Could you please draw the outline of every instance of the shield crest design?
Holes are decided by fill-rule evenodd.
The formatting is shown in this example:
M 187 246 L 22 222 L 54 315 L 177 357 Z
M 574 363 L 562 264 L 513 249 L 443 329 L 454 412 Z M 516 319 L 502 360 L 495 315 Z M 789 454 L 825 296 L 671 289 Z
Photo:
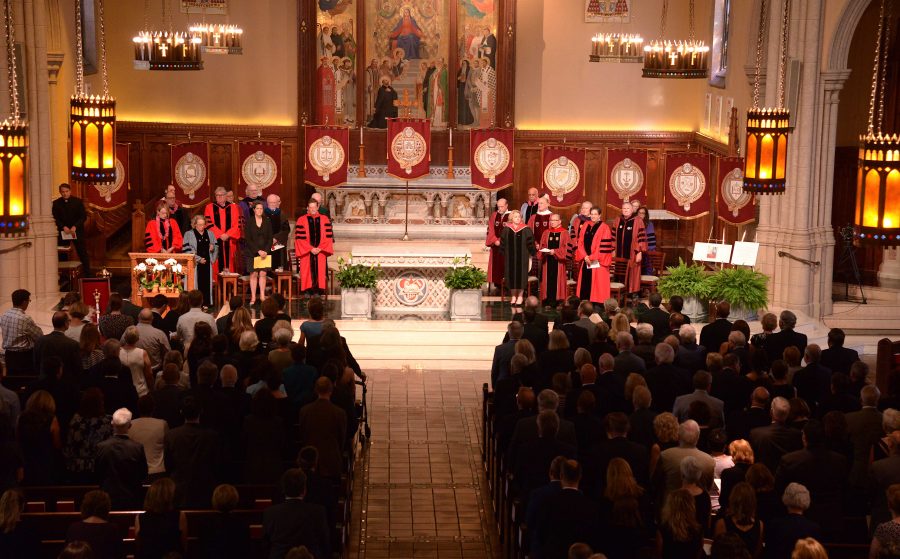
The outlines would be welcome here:
M 177 162 L 175 169 L 175 181 L 178 187 L 192 200 L 195 198 L 195 193 L 202 187 L 205 182 L 207 174 L 206 166 L 202 159 L 192 152 L 185 153 Z
M 496 181 L 496 177 L 504 173 L 507 169 L 511 160 L 509 151 L 505 144 L 492 137 L 481 143 L 475 150 L 475 165 L 477 170 L 488 179 L 489 183 L 494 184 Z
M 111 201 L 112 195 L 120 189 L 126 180 L 124 166 L 120 160 L 116 157 L 115 162 L 116 175 L 114 183 L 108 184 L 93 184 L 94 187 L 107 203 Z
M 544 170 L 544 182 L 547 187 L 560 203 L 564 200 L 565 196 L 574 190 L 580 182 L 580 171 L 576 165 L 565 156 L 562 156 L 550 162 Z
M 319 176 L 326 182 L 330 180 L 331 174 L 340 169 L 343 165 L 346 159 L 344 148 L 340 143 L 329 136 L 325 135 L 313 142 L 309 149 L 308 158 L 311 165 L 316 171 Z
M 408 270 L 400 274 L 394 282 L 394 294 L 397 301 L 406 306 L 418 306 L 425 300 L 429 291 L 427 278 L 418 271 Z
M 741 168 L 735 168 L 724 178 L 721 187 L 721 192 L 727 207 L 734 217 L 738 217 L 739 213 L 752 199 L 751 193 L 743 190 L 743 174 Z
M 412 169 L 424 160 L 427 153 L 427 143 L 422 135 L 411 127 L 407 126 L 398 134 L 393 139 L 390 146 L 391 155 L 400 165 L 406 174 L 412 174 Z
M 256 185 L 262 190 L 272 185 L 275 181 L 277 177 L 277 165 L 274 159 L 264 152 L 260 150 L 249 156 L 245 159 L 242 165 L 242 176 L 247 185 Z
M 673 172 L 669 180 L 669 189 L 671 193 L 676 199 L 679 205 L 683 207 L 685 211 L 689 211 L 692 203 L 700 199 L 706 190 L 706 181 L 704 176 L 700 170 L 689 163 L 685 163 Z
M 642 188 L 644 180 L 643 172 L 640 167 L 633 162 L 630 158 L 625 158 L 614 166 L 611 172 L 611 183 L 615 191 L 624 202 L 629 202 L 630 198 L 639 193 Z

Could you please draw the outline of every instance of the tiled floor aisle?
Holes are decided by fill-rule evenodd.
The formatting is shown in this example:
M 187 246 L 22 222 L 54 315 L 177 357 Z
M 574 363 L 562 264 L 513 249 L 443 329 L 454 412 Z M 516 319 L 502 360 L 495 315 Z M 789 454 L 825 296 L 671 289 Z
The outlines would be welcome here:
M 494 558 L 500 555 L 480 455 L 481 427 L 481 387 L 488 377 L 487 372 L 459 371 L 395 371 L 368 371 L 368 404 L 372 439 L 361 456 L 355 485 L 349 557 L 363 559 L 428 557 L 433 559 Z

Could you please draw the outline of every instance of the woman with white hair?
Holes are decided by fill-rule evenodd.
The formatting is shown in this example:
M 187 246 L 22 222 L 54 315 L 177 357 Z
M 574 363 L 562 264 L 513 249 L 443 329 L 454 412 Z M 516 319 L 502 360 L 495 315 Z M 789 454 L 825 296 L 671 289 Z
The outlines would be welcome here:
M 819 525 L 804 515 L 810 504 L 810 494 L 806 487 L 798 483 L 790 483 L 783 493 L 782 500 L 788 514 L 782 517 L 776 522 L 771 522 L 766 525 L 765 537 L 766 555 L 774 559 L 789 559 L 797 541 L 806 538 L 822 539 L 822 534 Z
M 699 461 L 695 456 L 687 456 L 680 462 L 680 470 L 682 482 L 681 489 L 688 491 L 694 499 L 695 504 L 696 518 L 704 533 L 708 530 L 711 514 L 711 498 L 708 492 L 700 485 L 703 474 L 703 470 Z
M 213 263 L 217 261 L 218 253 L 217 239 L 213 231 L 207 228 L 208 224 L 204 215 L 197 214 L 191 218 L 191 229 L 185 232 L 183 236 L 183 253 L 195 254 L 195 267 L 194 282 L 190 289 L 197 289 L 203 293 L 205 306 L 212 306 L 213 285 L 215 278 Z

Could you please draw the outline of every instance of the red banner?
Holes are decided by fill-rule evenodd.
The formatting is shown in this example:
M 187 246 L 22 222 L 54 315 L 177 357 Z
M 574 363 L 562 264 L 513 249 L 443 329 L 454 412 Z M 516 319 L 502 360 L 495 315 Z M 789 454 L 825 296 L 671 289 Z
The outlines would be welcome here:
M 120 208 L 127 203 L 128 192 L 130 188 L 129 171 L 129 143 L 117 143 L 115 151 L 116 180 L 111 184 L 90 184 L 85 186 L 85 197 L 88 207 L 102 211 L 108 211 Z
M 387 145 L 387 173 L 402 180 L 411 180 L 420 178 L 429 174 L 430 170 L 430 119 L 415 119 L 389 118 L 388 122 Z
M 514 129 L 475 129 L 470 131 L 470 161 L 472 184 L 480 188 L 488 190 L 498 190 L 511 186 L 513 182 Z
M 345 127 L 311 126 L 305 126 L 305 151 L 304 178 L 305 182 L 317 187 L 334 187 L 339 186 L 347 182 L 348 174 L 349 145 L 349 129 Z
M 239 156 L 240 166 L 239 180 L 240 196 L 236 195 L 236 199 L 242 198 L 246 187 L 251 184 L 258 186 L 262 197 L 272 194 L 281 195 L 282 179 L 282 142 L 241 142 L 239 146 Z
M 542 150 L 542 194 L 549 195 L 551 207 L 564 207 L 580 203 L 584 198 L 584 191 L 585 179 L 584 175 L 585 161 L 585 149 L 562 146 L 544 146 Z
M 753 193 L 743 191 L 743 172 L 744 162 L 743 158 L 718 158 L 717 201 L 717 209 L 718 219 L 734 225 L 743 225 L 755 221 L 756 217 L 755 204 L 755 198 Z
M 710 158 L 709 154 L 687 153 L 666 154 L 664 193 L 664 208 L 684 219 L 692 219 L 701 217 L 709 213 L 711 209 L 712 190 L 710 186 Z
M 181 206 L 192 208 L 207 203 L 210 198 L 209 173 L 209 159 L 208 144 L 204 142 L 190 142 L 170 146 L 172 184 L 175 184 L 176 199 Z
M 606 198 L 608 206 L 620 209 L 625 202 L 635 199 L 640 201 L 641 205 L 645 205 L 647 196 L 646 179 L 647 157 L 647 150 L 608 149 L 607 166 L 608 172 L 606 190 Z

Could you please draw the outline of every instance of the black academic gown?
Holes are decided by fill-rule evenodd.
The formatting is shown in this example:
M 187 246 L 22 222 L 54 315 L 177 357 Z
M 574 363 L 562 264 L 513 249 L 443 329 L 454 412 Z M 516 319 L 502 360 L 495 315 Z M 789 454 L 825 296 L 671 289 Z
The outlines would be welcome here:
M 510 289 L 526 289 L 528 280 L 528 270 L 531 263 L 531 259 L 536 253 L 533 231 L 523 224 L 522 228 L 516 231 L 509 226 L 503 228 L 500 239 L 501 243 L 500 248 L 504 255 L 506 287 Z

